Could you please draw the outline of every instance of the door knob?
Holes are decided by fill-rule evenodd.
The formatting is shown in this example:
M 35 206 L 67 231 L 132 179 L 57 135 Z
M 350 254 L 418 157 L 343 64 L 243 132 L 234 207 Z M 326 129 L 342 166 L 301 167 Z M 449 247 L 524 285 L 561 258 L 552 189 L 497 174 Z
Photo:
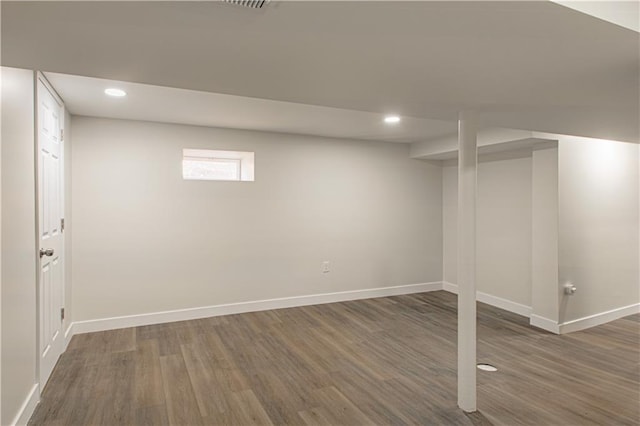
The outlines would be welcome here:
M 53 256 L 54 252 L 54 249 L 48 248 L 50 249 L 40 249 L 39 253 L 40 257 L 41 258 L 45 256 Z

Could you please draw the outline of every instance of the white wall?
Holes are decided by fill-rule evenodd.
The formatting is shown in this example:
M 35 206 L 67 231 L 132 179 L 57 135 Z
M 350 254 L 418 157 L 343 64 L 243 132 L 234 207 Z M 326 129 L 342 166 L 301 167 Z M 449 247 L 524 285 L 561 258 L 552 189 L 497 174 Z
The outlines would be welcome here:
M 572 325 L 565 330 L 578 329 L 617 317 L 601 314 L 640 303 L 640 166 L 639 155 L 640 145 L 557 135 L 548 135 L 558 139 L 558 148 L 534 150 L 532 157 L 480 162 L 478 173 L 478 234 L 477 291 L 531 307 L 537 324 L 557 330 L 558 325 L 596 315 L 599 319 Z M 457 174 L 455 166 L 443 169 L 443 272 L 445 281 L 456 283 L 456 224 Z M 579 289 L 574 296 L 564 295 L 562 285 L 570 281 Z
M 62 324 L 65 334 L 72 323 L 73 313 L 72 286 L 72 264 L 73 260 L 72 245 L 73 222 L 72 215 L 72 190 L 72 139 L 71 116 L 65 108 L 65 116 L 63 124 L 64 134 L 64 155 L 63 159 L 64 163 L 64 214 L 65 224 L 64 235 L 65 253 L 64 258 L 65 292 L 64 299 L 65 317 Z
M 2 257 L 0 254 L 0 423 L 2 420 L 2 376 L 1 372 L 2 368 L 1 356 L 2 352 L 2 323 L 1 319 L 2 309 L 1 297 L 2 279 L 2 270 L 1 266 L 2 262 Z M 2 155 L 1 157 L 2 146 L 1 142 L 0 143 L 0 253 L 2 249 L 2 241 L 1 243 L 2 231 L 1 221 L 2 215 L 2 196 L 1 185 L 2 181 L 1 176 L 2 176 L 1 172 L 2 170 L 1 163 Z M 2 83 L 1 78 L 2 72 L 0 68 L 0 87 Z M 0 102 L 0 117 L 2 111 L 2 103 Z M 1 131 L 1 125 L 2 119 L 0 118 L 0 133 Z M 1 141 L 1 135 L 0 136 L 0 141 Z
M 458 199 L 457 195 L 458 183 L 458 175 L 457 166 L 447 166 L 443 168 L 442 175 L 443 191 L 442 189 L 443 221 L 443 240 L 442 244 L 443 250 L 443 281 L 453 284 L 457 284 L 457 207 Z M 476 288 L 479 284 L 476 279 Z
M 531 187 L 532 162 L 530 156 L 500 160 L 480 161 L 478 167 L 477 228 L 477 290 L 481 292 L 527 306 L 531 306 Z M 456 264 L 457 237 L 457 166 L 443 167 L 443 225 L 444 281 L 457 284 Z
M 562 137 L 559 146 L 559 272 L 560 285 L 570 280 L 579 289 L 575 295 L 562 297 L 560 305 L 560 322 L 565 322 L 640 302 L 639 263 L 639 167 L 638 152 L 640 145 L 634 144 L 569 137 Z
M 558 147 L 546 149 L 537 149 L 533 151 L 532 156 L 532 247 L 531 266 L 532 264 L 531 302 L 533 323 L 542 320 L 552 325 L 558 323 L 559 317 L 559 302 L 562 292 L 558 277 L 559 270 L 558 261 L 559 238 L 558 229 L 559 202 L 558 187 Z
M 73 117 L 73 183 L 72 188 L 73 238 L 73 300 L 75 321 L 256 300 L 438 281 L 442 278 L 442 190 L 441 167 L 410 159 L 408 145 L 327 139 L 315 137 L 80 117 Z M 222 182 L 184 181 L 181 177 L 181 152 L 184 147 L 255 151 L 256 182 Z M 331 261 L 331 273 L 321 274 L 321 261 Z
M 11 423 L 36 382 L 36 255 L 34 176 L 34 148 L 33 71 L 2 68 L 2 248 L 2 352 L 1 356 L 2 372 L 2 425 Z

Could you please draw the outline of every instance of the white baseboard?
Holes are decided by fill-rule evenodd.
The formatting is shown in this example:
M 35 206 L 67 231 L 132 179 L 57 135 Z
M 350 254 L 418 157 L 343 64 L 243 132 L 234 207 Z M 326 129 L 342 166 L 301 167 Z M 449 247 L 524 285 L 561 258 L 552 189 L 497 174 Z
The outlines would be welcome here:
M 534 326 L 541 329 L 548 331 L 555 334 L 560 334 L 560 328 L 559 324 L 555 321 L 549 319 L 538 315 L 532 314 L 530 317 L 530 325 Z
M 607 323 L 624 317 L 630 315 L 640 313 L 640 303 L 635 304 L 619 308 L 593 315 L 562 323 L 559 327 L 560 334 L 568 333 L 582 330 Z
M 476 294 L 476 300 L 480 302 L 485 303 L 516 314 L 527 317 L 530 317 L 532 311 L 531 307 L 485 293 L 477 291 Z M 458 285 L 447 282 L 443 282 L 443 289 L 452 293 L 458 294 Z
M 25 426 L 30 419 L 35 409 L 39 402 L 39 398 L 40 394 L 38 384 L 34 384 L 11 424 L 13 426 Z
M 91 320 L 75 322 L 68 328 L 70 335 L 132 327 L 196 319 L 233 314 L 321 304 L 364 299 L 442 290 L 442 282 L 436 282 L 388 287 L 291 297 L 237 303 L 168 311 Z
M 442 289 L 449 292 L 454 294 L 458 294 L 458 286 L 455 284 L 450 283 L 445 281 L 443 281 Z
M 627 306 L 596 314 L 574 320 L 568 321 L 560 324 L 550 319 L 535 315 L 530 315 L 530 324 L 534 326 L 556 334 L 564 334 L 579 331 L 607 323 L 624 317 L 630 315 L 640 313 L 640 302 L 632 305 Z
M 74 328 L 75 323 L 71 322 L 73 323 L 70 323 L 64 334 L 64 340 L 65 338 L 63 353 L 67 348 L 74 334 Z
M 75 322 L 71 323 L 65 333 L 65 349 L 73 336 L 77 334 L 164 323 L 243 313 L 338 302 L 442 290 L 458 294 L 458 285 L 447 282 L 432 282 L 427 283 L 320 294 L 272 299 L 167 311 Z M 572 332 L 599 325 L 636 313 L 640 313 L 640 303 L 560 324 L 546 318 L 533 314 L 531 307 L 477 291 L 477 300 L 513 313 L 530 318 L 531 325 L 556 334 Z

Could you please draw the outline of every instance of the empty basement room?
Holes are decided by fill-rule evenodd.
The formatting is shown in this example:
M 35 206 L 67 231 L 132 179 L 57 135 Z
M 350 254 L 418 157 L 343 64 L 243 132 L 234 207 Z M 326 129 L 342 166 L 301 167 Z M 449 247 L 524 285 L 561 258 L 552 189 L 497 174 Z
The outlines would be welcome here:
M 0 285 L 0 425 L 397 425 L 640 425 L 640 7 L 638 1 L 325 1 L 223 0 L 219 1 L 1 1 L 1 18 Z

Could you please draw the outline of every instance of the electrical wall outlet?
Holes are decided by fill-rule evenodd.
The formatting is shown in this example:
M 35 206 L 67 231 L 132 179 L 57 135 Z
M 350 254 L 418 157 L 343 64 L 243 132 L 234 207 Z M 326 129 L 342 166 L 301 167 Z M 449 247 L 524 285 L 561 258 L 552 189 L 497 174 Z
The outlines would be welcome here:
M 323 260 L 321 269 L 322 273 L 329 273 L 330 271 L 330 262 L 328 261 L 324 261 Z

